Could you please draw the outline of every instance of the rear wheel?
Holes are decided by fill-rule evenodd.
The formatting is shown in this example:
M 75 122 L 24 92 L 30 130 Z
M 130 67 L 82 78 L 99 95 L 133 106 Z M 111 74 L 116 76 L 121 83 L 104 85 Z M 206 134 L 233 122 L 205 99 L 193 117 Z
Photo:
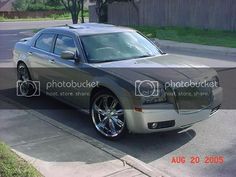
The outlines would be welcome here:
M 113 140 L 119 138 L 125 134 L 127 129 L 126 127 L 126 123 L 124 114 L 124 110 L 120 102 L 116 96 L 112 93 L 108 91 L 100 91 L 94 95 L 92 99 L 91 107 L 90 112 L 94 126 L 99 134 L 109 139 Z
M 17 86 L 17 90 L 18 88 L 17 94 L 21 96 L 30 97 L 34 95 L 37 88 L 36 87 L 35 83 L 31 81 L 31 77 L 29 71 L 27 67 L 24 63 L 19 63 L 17 67 L 17 81 L 18 79 Z

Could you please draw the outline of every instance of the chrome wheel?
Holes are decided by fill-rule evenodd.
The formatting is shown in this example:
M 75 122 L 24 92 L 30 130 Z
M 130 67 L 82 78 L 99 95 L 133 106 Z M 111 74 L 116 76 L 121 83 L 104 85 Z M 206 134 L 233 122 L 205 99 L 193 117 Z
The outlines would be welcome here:
M 110 138 L 118 137 L 124 133 L 125 125 L 124 111 L 119 101 L 116 97 L 111 94 L 105 93 L 95 96 L 95 98 L 92 104 L 91 113 L 92 119 L 95 126 L 98 132 L 107 137 Z
M 17 94 L 22 95 L 20 96 L 30 97 L 35 94 L 36 89 L 35 85 L 31 80 L 31 78 L 27 67 L 24 63 L 20 63 L 17 68 L 17 77 L 18 81 L 17 82 L 17 86 L 19 91 L 17 91 Z

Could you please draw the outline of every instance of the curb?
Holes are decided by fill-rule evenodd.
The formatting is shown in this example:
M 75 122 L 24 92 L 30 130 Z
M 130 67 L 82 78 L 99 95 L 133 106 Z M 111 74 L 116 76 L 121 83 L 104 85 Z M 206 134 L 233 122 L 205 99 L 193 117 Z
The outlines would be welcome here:
M 176 41 L 165 40 L 153 39 L 156 43 L 158 43 L 160 47 L 165 49 L 171 49 L 186 52 L 199 52 L 209 54 L 215 54 L 229 56 L 236 57 L 236 48 L 231 48 L 216 46 L 201 45 L 197 44 L 189 43 L 176 42 Z
M 75 136 L 81 140 L 84 141 L 101 150 L 122 161 L 125 167 L 126 164 L 130 166 L 144 174 L 150 177 L 170 177 L 170 176 L 163 172 L 139 160 L 134 157 L 127 154 L 117 149 L 103 143 L 87 135 L 77 131 L 63 124 L 51 119 L 44 115 L 33 110 L 30 110 L 26 107 L 8 98 L 3 95 L 0 95 L 1 99 L 2 100 L 14 105 L 20 108 L 22 108 L 27 112 L 35 116 L 39 119 L 44 121 L 74 136 Z

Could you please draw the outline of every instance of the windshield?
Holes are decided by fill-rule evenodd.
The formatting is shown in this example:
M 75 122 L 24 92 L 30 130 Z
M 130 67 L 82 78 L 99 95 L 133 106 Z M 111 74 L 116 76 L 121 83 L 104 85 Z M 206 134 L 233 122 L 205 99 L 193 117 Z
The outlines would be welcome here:
M 82 36 L 81 39 L 87 58 L 89 63 L 96 63 L 114 61 L 125 60 L 135 58 L 139 58 L 158 55 L 161 55 L 159 50 L 155 45 L 150 42 L 144 37 L 138 33 L 136 32 L 123 32 L 119 33 L 99 34 L 94 35 Z

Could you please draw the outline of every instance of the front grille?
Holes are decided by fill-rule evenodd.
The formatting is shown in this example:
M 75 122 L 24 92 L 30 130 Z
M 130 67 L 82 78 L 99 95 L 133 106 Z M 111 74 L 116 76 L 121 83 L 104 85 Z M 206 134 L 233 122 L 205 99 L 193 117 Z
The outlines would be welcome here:
M 212 93 L 210 88 L 191 87 L 186 88 L 186 87 L 184 88 L 178 88 L 174 90 L 175 99 L 175 103 L 178 111 L 181 112 L 192 112 L 193 110 L 196 111 L 203 109 L 204 109 L 210 106 L 212 101 Z

